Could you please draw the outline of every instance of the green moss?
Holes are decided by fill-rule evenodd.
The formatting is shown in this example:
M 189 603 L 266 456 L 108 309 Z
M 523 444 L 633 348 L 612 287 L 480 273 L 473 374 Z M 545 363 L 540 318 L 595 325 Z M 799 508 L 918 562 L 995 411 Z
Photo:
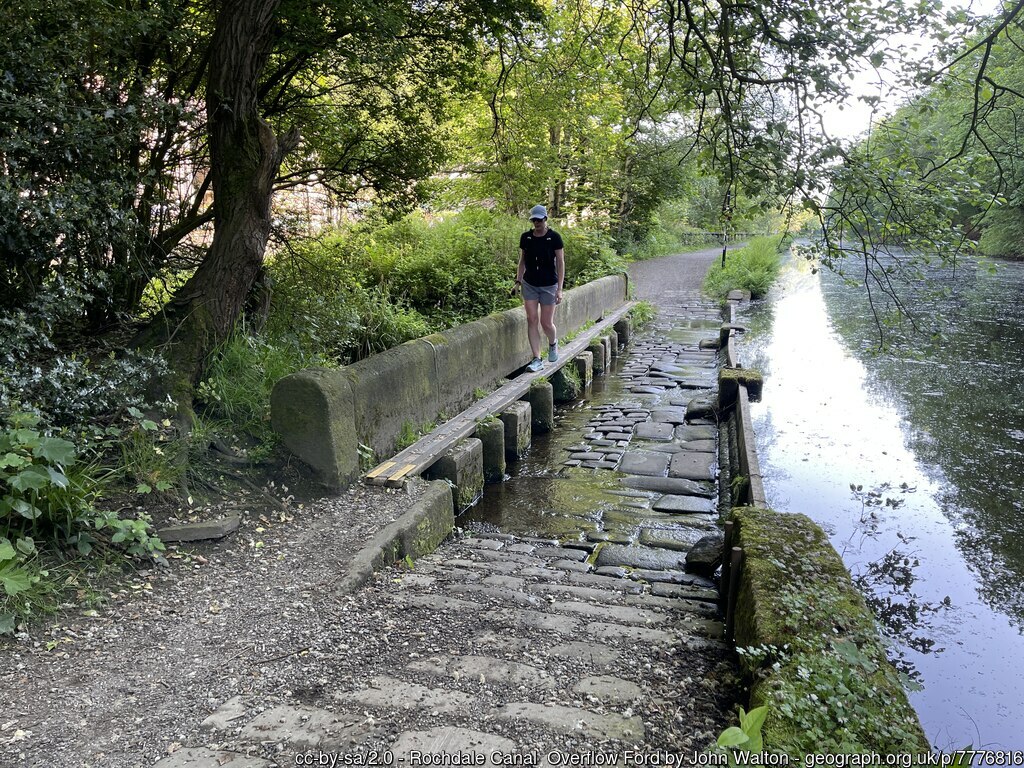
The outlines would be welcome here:
M 761 373 L 753 369 L 739 368 L 720 368 L 719 373 L 719 382 L 720 400 L 724 403 L 731 403 L 735 401 L 738 385 L 742 384 L 746 386 L 749 398 L 753 401 L 760 401 L 763 385 L 763 377 Z
M 767 704 L 771 710 L 764 726 L 765 748 L 781 751 L 793 757 L 822 751 L 876 751 L 883 754 L 927 751 L 928 743 L 895 671 L 888 662 L 871 613 L 823 531 L 806 516 L 783 514 L 764 509 L 736 508 L 731 515 L 738 528 L 735 544 L 743 548 L 744 556 L 738 600 L 735 610 L 735 636 L 746 673 L 752 677 L 751 707 Z

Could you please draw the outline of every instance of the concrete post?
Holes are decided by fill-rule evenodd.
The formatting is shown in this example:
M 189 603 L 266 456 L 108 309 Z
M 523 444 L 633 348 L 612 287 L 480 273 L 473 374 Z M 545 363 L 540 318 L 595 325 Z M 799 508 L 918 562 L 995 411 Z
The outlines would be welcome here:
M 529 402 L 521 400 L 509 405 L 499 416 L 504 425 L 505 454 L 508 461 L 515 461 L 521 459 L 526 453 L 531 443 L 531 406 Z
M 553 386 L 550 382 L 538 380 L 531 383 L 527 396 L 531 406 L 532 415 L 531 420 L 532 432 L 537 433 L 545 433 L 551 431 L 554 426 L 554 407 Z
M 491 418 L 479 423 L 474 436 L 482 442 L 483 475 L 485 483 L 494 483 L 503 481 L 506 467 L 505 450 L 504 425 L 499 419 Z
M 618 357 L 619 351 L 619 339 L 618 334 L 615 330 L 611 330 L 608 334 L 610 340 L 611 348 L 611 354 L 613 358 Z
M 476 438 L 467 438 L 460 441 L 446 451 L 426 472 L 427 479 L 442 479 L 448 481 L 452 486 L 453 503 L 456 513 L 463 511 L 474 503 L 482 495 L 484 482 L 483 477 L 483 442 Z

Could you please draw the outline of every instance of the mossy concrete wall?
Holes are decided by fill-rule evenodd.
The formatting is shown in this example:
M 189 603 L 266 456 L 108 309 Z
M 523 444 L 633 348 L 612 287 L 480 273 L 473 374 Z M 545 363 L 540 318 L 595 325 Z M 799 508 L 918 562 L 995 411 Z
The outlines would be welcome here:
M 871 613 L 823 530 L 806 516 L 753 507 L 742 507 L 732 510 L 733 534 L 729 546 L 743 549 L 733 627 L 736 647 L 754 650 L 741 656 L 753 681 L 749 707 L 770 706 L 763 730 L 765 748 L 795 757 L 814 752 L 876 752 L 880 754 L 926 753 L 930 747 L 894 668 L 889 663 Z
M 459 412 L 472 403 L 476 389 L 488 389 L 530 360 L 525 313 L 517 308 L 404 344 L 341 369 L 307 369 L 279 380 L 271 397 L 272 424 L 287 448 L 309 466 L 322 483 L 337 489 L 357 480 L 359 472 L 359 444 L 371 448 L 378 460 L 395 454 L 397 439 L 406 424 L 418 428 Z M 596 321 L 627 301 L 627 281 L 624 275 L 606 277 L 566 292 L 554 318 L 560 335 L 574 331 L 586 323 Z

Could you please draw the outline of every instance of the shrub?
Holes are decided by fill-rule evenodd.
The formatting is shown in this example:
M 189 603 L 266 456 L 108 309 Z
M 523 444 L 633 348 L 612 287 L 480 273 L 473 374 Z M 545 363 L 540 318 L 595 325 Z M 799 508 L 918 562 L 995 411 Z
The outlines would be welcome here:
M 749 290 L 753 298 L 764 297 L 777 277 L 781 263 L 780 252 L 785 243 L 785 238 L 777 236 L 755 238 L 742 248 L 728 253 L 724 269 L 719 261 L 712 266 L 707 275 L 703 287 L 706 294 L 723 299 L 731 289 Z

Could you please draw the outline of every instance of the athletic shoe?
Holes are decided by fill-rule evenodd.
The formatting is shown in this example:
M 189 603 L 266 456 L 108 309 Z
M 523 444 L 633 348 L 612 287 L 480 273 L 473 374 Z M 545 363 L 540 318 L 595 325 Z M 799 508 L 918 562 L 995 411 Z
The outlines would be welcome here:
M 539 357 L 534 359 L 526 366 L 526 370 L 530 372 L 539 372 L 543 367 L 543 362 Z
M 548 357 L 548 361 L 552 363 L 557 362 L 559 357 L 558 352 L 558 345 L 557 341 L 549 346 Z

